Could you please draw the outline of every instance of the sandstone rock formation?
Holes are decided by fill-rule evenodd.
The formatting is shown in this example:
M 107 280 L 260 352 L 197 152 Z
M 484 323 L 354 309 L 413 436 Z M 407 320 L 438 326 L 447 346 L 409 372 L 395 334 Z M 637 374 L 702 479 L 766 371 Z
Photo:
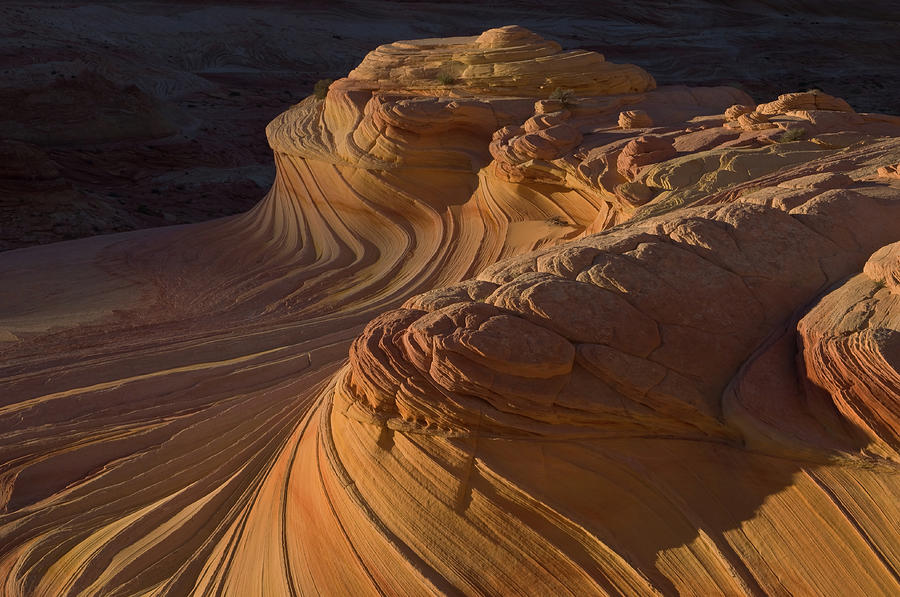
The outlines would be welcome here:
M 266 595 L 459 594 L 763 594 L 888 595 L 900 592 L 900 248 L 900 181 L 882 170 L 900 163 L 900 119 L 856 112 L 836 97 L 794 93 L 758 106 L 736 88 L 659 87 L 639 67 L 608 64 L 598 53 L 567 52 L 520 27 L 502 27 L 474 37 L 399 42 L 379 47 L 321 100 L 306 98 L 266 128 L 279 173 L 270 192 L 250 213 L 204 224 L 102 237 L 0 254 L 0 277 L 18 293 L 0 292 L 0 591 L 8 595 L 129 594 Z M 574 90 L 573 97 L 550 98 L 557 86 Z M 782 137 L 802 125 L 803 138 Z
M 896 165 L 890 165 L 879 167 L 877 170 L 879 176 L 896 178 L 900 178 L 900 164 Z
M 215 0 L 121 2 L 101 3 L 73 0 L 61 3 L 6 0 L 0 4 L 0 125 L 4 138 L 34 144 L 54 162 L 73 199 L 41 194 L 42 183 L 25 184 L 25 193 L 0 191 L 0 251 L 87 236 L 202 221 L 247 211 L 271 185 L 276 171 L 262 128 L 321 79 L 340 79 L 374 47 L 391 40 L 471 34 L 512 21 L 551 34 L 563 47 L 596 50 L 616 63 L 636 63 L 666 85 L 735 85 L 761 104 L 789 91 L 817 87 L 846 100 L 858 111 L 900 113 L 900 102 L 891 86 L 900 56 L 895 50 L 897 12 L 894 0 L 868 0 L 861 11 L 844 0 L 724 3 L 713 0 L 684 0 L 674 3 L 607 0 L 602 11 L 583 1 L 528 2 L 526 6 L 456 0 L 431 3 L 409 20 L 407 0 L 347 1 L 309 5 L 285 0 L 254 2 Z M 30 177 L 43 178 L 43 162 L 23 163 Z
M 618 123 L 620 128 L 624 129 L 641 128 L 647 128 L 653 126 L 653 121 L 645 111 L 641 110 L 627 110 L 619 114 Z

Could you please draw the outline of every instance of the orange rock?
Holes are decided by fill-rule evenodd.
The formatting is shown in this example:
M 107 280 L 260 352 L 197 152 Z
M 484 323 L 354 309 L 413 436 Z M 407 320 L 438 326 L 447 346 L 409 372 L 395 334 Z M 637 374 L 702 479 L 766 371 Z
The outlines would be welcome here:
M 751 111 L 747 95 L 730 88 L 660 88 L 638 67 L 610 65 L 597 53 L 571 51 L 514 25 L 466 38 L 415 40 L 380 46 L 348 77 L 332 83 L 324 100 L 309 97 L 272 121 L 267 130 L 278 173 L 270 193 L 247 214 L 195 225 L 95 238 L 0 254 L 0 318 L 0 593 L 12 595 L 121 594 L 300 595 L 898 594 L 900 439 L 900 194 L 894 181 L 873 176 L 876 167 L 900 161 L 900 129 L 891 118 L 856 114 L 828 95 L 791 94 Z M 0 145 L 14 164 L 3 184 L 18 185 L 23 161 L 41 160 L 53 185 L 52 163 L 36 148 Z M 834 143 L 781 143 L 759 125 L 808 128 Z M 620 128 L 619 115 L 644 111 L 661 135 Z M 577 101 L 547 99 L 556 86 L 577 90 Z
M 534 133 L 526 134 L 512 141 L 511 146 L 520 154 L 527 157 L 547 160 L 560 157 L 582 142 L 582 137 L 578 130 L 568 124 L 558 124 Z
M 900 178 L 900 164 L 896 165 L 897 166 L 892 165 L 879 167 L 877 171 L 878 176 L 888 178 Z
M 852 426 L 854 432 L 864 436 L 870 452 L 900 462 L 900 364 L 900 313 L 892 296 L 900 291 L 900 243 L 892 243 L 875 252 L 864 267 L 864 274 L 851 279 L 822 299 L 799 323 L 798 330 L 801 341 L 805 371 L 813 398 L 833 405 Z
M 724 114 L 726 121 L 735 121 L 742 115 L 751 113 L 755 111 L 755 106 L 736 104 L 727 109 Z
M 615 192 L 616 196 L 634 206 L 639 206 L 648 202 L 653 196 L 653 191 L 643 183 L 637 182 L 625 182 L 615 187 Z
M 649 115 L 644 110 L 631 110 L 620 112 L 618 119 L 618 126 L 623 129 L 648 128 L 653 126 L 653 122 Z
M 755 111 L 760 114 L 769 115 L 782 114 L 789 111 L 804 110 L 815 110 L 830 111 L 853 112 L 852 108 L 843 100 L 818 91 L 790 93 L 781 95 L 774 101 L 758 105 Z
M 894 243 L 885 246 L 873 253 L 864 266 L 863 271 L 871 280 L 875 281 L 877 285 L 884 285 L 891 293 L 900 294 L 900 243 Z
M 622 175 L 631 180 L 635 178 L 642 167 L 669 159 L 677 155 L 671 138 L 655 136 L 642 136 L 632 140 L 624 147 L 617 160 L 617 169 Z
M 620 94 L 646 91 L 655 87 L 655 82 L 649 74 L 635 65 L 620 65 L 606 62 L 603 56 L 594 52 L 579 50 L 563 51 L 559 45 L 519 26 L 512 25 L 489 30 L 476 37 L 450 38 L 446 40 L 409 40 L 381 46 L 365 57 L 361 64 L 348 75 L 348 79 L 360 85 L 388 89 L 424 90 L 438 86 L 440 75 L 448 75 L 454 78 L 454 86 L 462 91 L 482 95 L 549 95 L 557 88 L 571 89 L 576 95 Z
M 845 188 L 849 186 L 853 183 L 853 179 L 844 173 L 825 172 L 825 173 L 803 176 L 779 183 L 778 187 L 789 189 L 816 189 L 827 190 L 832 189 Z
M 753 112 L 745 113 L 737 117 L 736 122 L 737 125 L 744 130 L 760 130 L 764 129 L 775 128 L 775 124 L 771 123 L 768 115 L 755 111 Z

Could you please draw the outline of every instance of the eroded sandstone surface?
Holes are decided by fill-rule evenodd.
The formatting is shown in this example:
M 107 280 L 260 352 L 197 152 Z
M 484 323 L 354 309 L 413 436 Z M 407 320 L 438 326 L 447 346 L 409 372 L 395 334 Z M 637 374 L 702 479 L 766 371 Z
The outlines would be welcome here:
M 253 211 L 221 220 L 50 245 L 0 254 L 0 277 L 18 292 L 0 294 L 0 585 L 6 595 L 131 594 L 263 595 L 568 594 L 770 594 L 891 595 L 900 586 L 900 116 L 855 111 L 845 100 L 815 90 L 788 93 L 759 104 L 738 88 L 667 86 L 638 66 L 612 63 L 596 52 L 567 50 L 522 27 L 506 26 L 471 37 L 402 41 L 378 47 L 321 99 L 308 97 L 271 122 L 266 131 L 278 167 L 275 185 Z M 47 187 L 66 193 L 48 170 Z
M 564 48 L 582 48 L 602 53 L 613 63 L 635 63 L 665 85 L 730 85 L 743 89 L 761 104 L 787 92 L 817 88 L 846 100 L 858 111 L 900 114 L 900 102 L 891 83 L 900 69 L 897 29 L 900 12 L 894 0 L 868 0 L 863 10 L 845 0 L 743 0 L 739 3 L 710 0 L 655 1 L 607 0 L 601 6 L 579 0 L 520 0 L 512 4 L 457 0 L 436 1 L 411 12 L 408 0 L 341 0 L 336 2 L 275 0 L 145 0 L 138 2 L 99 0 L 61 0 L 53 3 L 24 0 L 4 0 L 0 10 L 0 138 L 18 144 L 16 151 L 0 148 L 0 251 L 102 234 L 204 221 L 249 210 L 272 184 L 275 173 L 271 151 L 260 130 L 299 98 L 311 93 L 316 80 L 342 78 L 375 47 L 395 40 L 473 35 L 513 22 L 538 31 Z M 62 192 L 47 192 L 45 178 L 50 170 Z

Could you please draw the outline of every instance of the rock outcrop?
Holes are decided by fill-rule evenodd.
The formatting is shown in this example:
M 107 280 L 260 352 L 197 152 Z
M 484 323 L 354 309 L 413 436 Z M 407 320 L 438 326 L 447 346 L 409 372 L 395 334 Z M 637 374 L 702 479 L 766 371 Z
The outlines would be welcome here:
M 476 37 L 406 41 L 380 46 L 322 99 L 306 98 L 266 128 L 279 173 L 270 192 L 250 213 L 213 222 L 78 241 L 0 254 L 0 279 L 17 293 L 0 293 L 0 589 L 5 595 L 132 594 L 475 594 L 572 595 L 597 594 L 893 594 L 900 591 L 900 258 L 900 181 L 889 175 L 900 161 L 900 119 L 856 112 L 839 99 L 808 91 L 756 106 L 737 88 L 659 87 L 640 67 L 610 64 L 594 52 L 568 51 L 520 27 L 502 27 Z
M 629 110 L 619 113 L 618 124 L 621 129 L 648 128 L 653 126 L 652 118 L 643 110 Z
M 404 41 L 382 46 L 367 55 L 361 64 L 347 75 L 347 83 L 376 85 L 379 89 L 423 90 L 433 95 L 436 84 L 464 94 L 527 96 L 549 94 L 557 88 L 568 89 L 580 95 L 604 95 L 642 92 L 655 87 L 655 81 L 647 72 L 634 65 L 608 63 L 599 53 L 581 50 L 562 51 L 561 46 L 521 27 L 512 25 L 489 30 L 474 38 L 468 37 Z

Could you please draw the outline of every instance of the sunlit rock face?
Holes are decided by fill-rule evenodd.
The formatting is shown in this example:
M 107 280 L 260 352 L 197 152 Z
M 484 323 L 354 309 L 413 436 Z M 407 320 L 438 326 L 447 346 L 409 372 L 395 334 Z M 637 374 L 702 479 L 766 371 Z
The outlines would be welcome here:
M 900 258 L 900 117 L 856 112 L 842 100 L 816 92 L 791 93 L 759 106 L 736 88 L 662 87 L 638 67 L 608 63 L 596 52 L 564 51 L 534 33 L 512 25 L 474 37 L 404 41 L 379 47 L 322 99 L 306 98 L 266 128 L 279 173 L 271 191 L 250 213 L 204 224 L 91 239 L 0 254 L 0 279 L 18 291 L 0 296 L 0 593 L 7 595 L 277 595 L 894 594 L 900 591 L 900 387 Z
M 459 92 L 491 96 L 538 96 L 552 92 L 559 86 L 580 95 L 611 95 L 646 91 L 655 88 L 655 81 L 648 73 L 633 65 L 608 63 L 600 53 L 578 50 L 563 51 L 557 43 L 543 39 L 540 35 L 518 26 L 507 26 L 486 31 L 479 36 L 398 42 L 380 47 L 368 55 L 359 66 L 348 75 L 347 81 L 361 86 L 374 85 L 381 89 L 399 88 L 434 93 L 435 82 L 459 87 Z

